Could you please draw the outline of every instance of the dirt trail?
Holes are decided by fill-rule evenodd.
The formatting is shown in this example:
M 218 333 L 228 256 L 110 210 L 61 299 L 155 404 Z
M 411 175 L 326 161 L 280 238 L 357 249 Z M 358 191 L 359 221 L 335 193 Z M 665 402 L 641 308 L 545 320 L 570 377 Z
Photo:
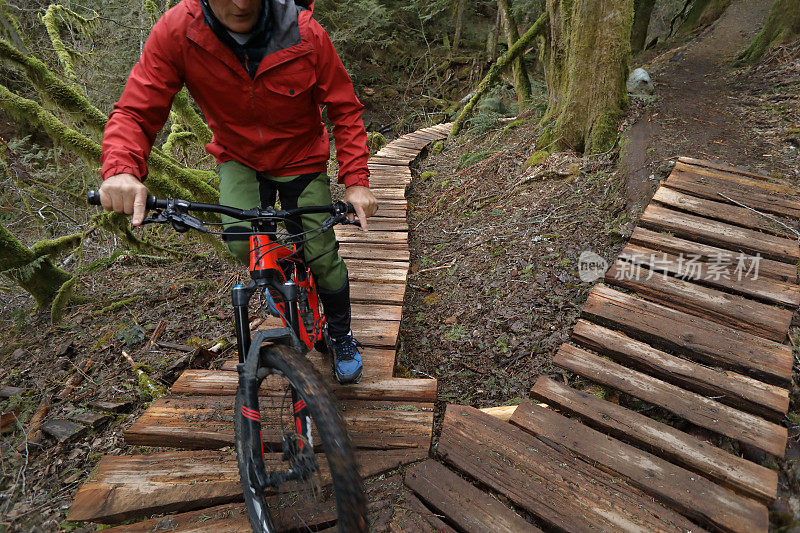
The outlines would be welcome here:
M 769 169 L 769 146 L 736 113 L 735 104 L 747 89 L 732 69 L 732 59 L 748 45 L 767 17 L 771 3 L 760 0 L 740 0 L 733 3 L 718 20 L 698 37 L 670 56 L 663 56 L 654 64 L 645 66 L 655 81 L 657 101 L 650 105 L 628 132 L 628 142 L 623 151 L 622 165 L 628 180 L 628 199 L 633 211 L 647 203 L 652 192 L 650 176 L 654 174 L 660 178 L 659 167 L 670 158 L 685 156 L 714 160 L 752 169 Z

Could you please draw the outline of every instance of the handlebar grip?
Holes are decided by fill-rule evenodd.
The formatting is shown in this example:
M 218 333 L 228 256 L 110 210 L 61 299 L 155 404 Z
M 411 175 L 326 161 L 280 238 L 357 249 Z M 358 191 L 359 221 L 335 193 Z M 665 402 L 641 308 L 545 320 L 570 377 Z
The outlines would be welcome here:
M 345 203 L 346 209 L 346 213 L 355 213 L 355 211 L 354 206 L 350 203 Z
M 87 193 L 87 201 L 89 205 L 94 205 L 98 206 L 102 205 L 99 191 L 95 190 L 89 190 Z M 148 210 L 154 208 L 156 201 L 156 196 L 149 195 L 146 200 L 146 206 Z

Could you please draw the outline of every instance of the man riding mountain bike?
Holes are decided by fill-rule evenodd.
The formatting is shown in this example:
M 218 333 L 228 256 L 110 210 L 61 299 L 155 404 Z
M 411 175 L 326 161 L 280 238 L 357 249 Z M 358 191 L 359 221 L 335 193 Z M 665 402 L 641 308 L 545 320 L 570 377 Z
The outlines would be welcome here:
M 369 188 L 365 129 L 360 115 L 363 107 L 354 94 L 352 83 L 325 31 L 312 17 L 313 0 L 184 0 L 158 20 L 144 46 L 142 56 L 132 70 L 123 93 L 109 117 L 102 145 L 102 185 L 99 193 L 104 209 L 133 215 L 133 226 L 140 225 L 145 215 L 147 160 L 156 135 L 166 122 L 174 95 L 185 85 L 204 114 L 214 136 L 206 148 L 217 160 L 220 183 L 220 204 L 246 209 L 274 204 L 278 195 L 283 209 L 331 203 L 327 164 L 330 152 L 328 133 L 322 121 L 320 106 L 325 105 L 333 127 L 339 171 L 338 181 L 346 186 L 344 201 L 351 203 L 364 230 L 378 203 Z M 340 255 L 333 229 L 304 243 L 305 259 L 314 274 L 327 321 L 336 378 L 341 383 L 359 382 L 363 365 L 350 326 L 350 291 L 347 269 Z M 223 237 L 232 254 L 246 264 L 249 259 L 249 225 L 222 216 L 227 228 Z M 318 228 L 326 215 L 306 215 L 286 229 L 295 234 Z

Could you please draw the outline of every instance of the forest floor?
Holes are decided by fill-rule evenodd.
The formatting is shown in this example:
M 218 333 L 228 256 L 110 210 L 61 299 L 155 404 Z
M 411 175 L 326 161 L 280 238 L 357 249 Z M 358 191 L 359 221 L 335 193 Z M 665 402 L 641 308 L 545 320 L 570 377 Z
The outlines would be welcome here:
M 447 402 L 484 407 L 519 403 L 538 375 L 554 373 L 552 354 L 568 337 L 592 285 L 579 279 L 576 258 L 589 249 L 608 259 L 615 258 L 657 185 L 680 155 L 716 160 L 787 178 L 800 186 L 800 61 L 800 44 L 778 50 L 754 67 L 738 67 L 731 63 L 766 15 L 770 3 L 756 0 L 737 0 L 717 24 L 638 58 L 657 83 L 655 98 L 633 99 L 621 145 L 622 157 L 581 158 L 569 153 L 554 154 L 542 162 L 534 158 L 540 101 L 515 119 L 503 119 L 483 109 L 468 131 L 425 160 L 408 194 L 412 264 L 402 324 L 397 374 L 439 378 L 438 416 Z M 144 450 L 123 444 L 122 433 L 149 403 L 122 354 L 123 349 L 167 387 L 193 355 L 232 338 L 228 288 L 243 276 L 240 268 L 216 257 L 195 237 L 161 232 L 156 240 L 187 254 L 177 259 L 118 254 L 112 238 L 100 234 L 89 248 L 84 265 L 94 265 L 78 277 L 81 302 L 70 306 L 61 325 L 52 328 L 47 313 L 32 313 L 33 301 L 10 284 L 1 287 L 0 386 L 21 387 L 25 393 L 0 402 L 2 413 L 14 413 L 22 423 L 3 427 L 0 469 L 0 531 L 92 530 L 63 520 L 78 486 L 92 474 L 102 454 L 133 454 Z M 67 418 L 98 411 L 89 404 L 100 401 L 117 402 L 119 408 L 95 428 L 60 443 L 49 437 L 25 447 L 24 427 L 46 398 L 51 400 L 50 417 Z M 781 463 L 781 496 L 774 508 L 773 525 L 789 530 L 800 515 L 797 431 L 793 427 L 789 458 Z M 57 399 L 71 376 L 86 374 L 65 402 Z M 149 338 L 161 322 L 165 327 L 158 344 L 148 345 Z M 219 360 L 232 354 L 230 343 L 219 350 Z M 792 412 L 798 412 L 797 395 L 793 390 Z M 16 228 L 32 222 L 21 219 Z M 70 209 L 86 209 L 77 202 Z M 18 161 L 22 173 L 27 162 Z

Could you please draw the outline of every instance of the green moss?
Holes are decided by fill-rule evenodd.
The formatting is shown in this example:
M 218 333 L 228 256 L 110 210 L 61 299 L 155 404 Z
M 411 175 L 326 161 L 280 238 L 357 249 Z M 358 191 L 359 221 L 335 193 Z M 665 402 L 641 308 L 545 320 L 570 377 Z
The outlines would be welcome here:
M 83 234 L 74 234 L 52 239 L 46 239 L 36 243 L 31 246 L 31 251 L 37 256 L 55 256 L 68 251 L 72 250 L 82 242 Z
M 63 317 L 64 311 L 71 299 L 75 286 L 76 278 L 74 275 L 71 279 L 64 283 L 58 291 L 51 306 L 51 323 L 56 324 L 60 323 Z
M 539 150 L 534 153 L 525 163 L 523 169 L 527 169 L 540 164 L 544 162 L 548 158 L 550 154 L 547 150 Z
M 762 29 L 739 59 L 745 62 L 754 62 L 760 59 L 768 50 L 777 45 L 786 42 L 800 34 L 800 10 L 797 6 L 797 0 L 775 0 L 767 20 Z
M 99 310 L 93 311 L 90 315 L 94 317 L 102 315 L 111 312 L 115 311 L 139 299 L 142 295 L 138 295 L 119 300 Z
M 424 181 L 435 177 L 438 176 L 438 172 L 432 171 L 424 171 L 420 176 L 420 180 Z
M 586 149 L 587 153 L 602 153 L 607 152 L 613 148 L 617 141 L 619 124 L 621 119 L 621 113 L 618 109 L 602 113 L 595 121 L 592 127 L 587 144 Z
M 181 120 L 197 138 L 199 142 L 205 145 L 211 142 L 212 132 L 203 119 L 195 110 L 190 103 L 188 93 L 185 88 L 177 93 L 173 101 L 173 111 L 179 116 Z
M 439 140 L 441 141 L 436 141 L 433 145 L 431 151 L 431 155 L 435 156 L 440 154 L 444 151 L 445 145 L 444 141 Z
M 72 21 L 72 26 L 78 33 L 88 37 L 91 28 L 97 20 L 97 17 L 89 18 L 82 17 L 73 11 L 58 4 L 51 4 L 42 18 L 42 21 L 50 38 L 57 57 L 63 68 L 65 76 L 73 81 L 77 81 L 72 62 L 72 57 L 74 52 L 67 49 L 59 33 L 59 23 L 68 19 Z
M 386 138 L 381 133 L 377 132 L 367 132 L 367 146 L 370 154 L 376 153 L 386 146 L 388 142 Z

